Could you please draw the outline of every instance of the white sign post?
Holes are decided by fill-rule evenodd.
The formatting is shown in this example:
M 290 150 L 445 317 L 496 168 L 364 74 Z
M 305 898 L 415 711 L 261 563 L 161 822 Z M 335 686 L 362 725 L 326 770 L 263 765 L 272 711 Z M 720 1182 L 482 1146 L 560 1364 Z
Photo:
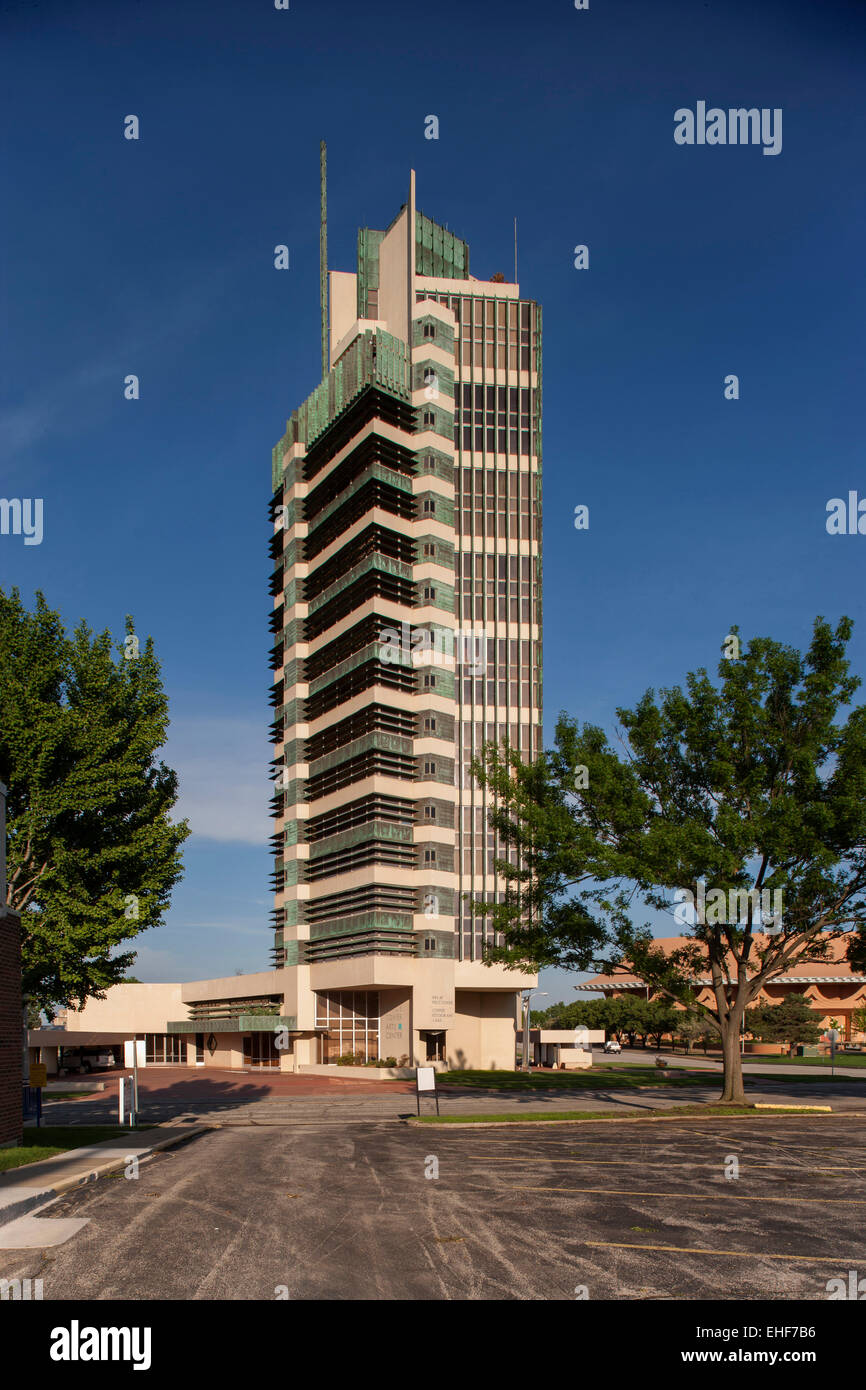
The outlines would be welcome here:
M 126 1077 L 122 1076 L 119 1078 L 118 1101 L 118 1122 L 122 1126 L 129 1122 L 130 1127 L 134 1127 L 135 1121 L 133 1106 L 133 1076 Z
M 834 1028 L 830 1028 L 826 1035 L 830 1043 L 831 1061 L 831 1077 L 834 1076 L 834 1069 L 836 1044 L 839 1040 L 840 1034 L 838 1030 Z
M 420 1101 L 422 1094 L 433 1096 L 436 1103 L 436 1112 L 439 1116 L 439 1109 L 438 1094 L 436 1086 L 436 1075 L 434 1067 L 416 1067 L 416 1092 L 417 1112 L 420 1117 Z

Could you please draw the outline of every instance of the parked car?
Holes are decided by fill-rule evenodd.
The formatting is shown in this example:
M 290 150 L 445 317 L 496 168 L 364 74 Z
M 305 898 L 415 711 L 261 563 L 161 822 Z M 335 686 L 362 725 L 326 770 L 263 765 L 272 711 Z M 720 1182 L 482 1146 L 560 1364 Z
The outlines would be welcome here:
M 63 1048 L 58 1070 L 60 1074 L 75 1072 L 88 1073 L 94 1071 L 114 1068 L 116 1064 L 113 1052 L 106 1048 Z
M 604 1053 L 612 1053 L 619 1054 L 621 1051 L 621 1044 L 617 1041 L 612 1039 L 606 1041 L 604 1045 Z

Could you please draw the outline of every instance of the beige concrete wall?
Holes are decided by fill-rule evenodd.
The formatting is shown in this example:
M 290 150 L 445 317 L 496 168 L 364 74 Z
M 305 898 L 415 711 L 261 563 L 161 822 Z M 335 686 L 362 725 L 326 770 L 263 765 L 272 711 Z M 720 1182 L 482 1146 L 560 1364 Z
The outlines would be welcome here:
M 494 993 L 458 990 L 456 994 L 456 1004 L 454 1024 L 446 1038 L 447 1058 L 449 1065 L 456 1069 L 468 1068 L 513 1070 L 515 1061 L 514 995 L 510 993 Z
M 531 1038 L 542 1043 L 558 1043 L 565 1047 L 574 1047 L 574 1038 L 576 1029 L 544 1029 L 540 1030 L 530 1029 Z M 603 1044 L 606 1039 L 605 1029 L 590 1030 L 585 1028 L 585 1041 L 590 1044 Z M 538 1033 L 537 1040 L 534 1036 Z
M 28 1050 L 30 1063 L 35 1063 L 41 1061 L 46 1067 L 47 1076 L 57 1076 L 59 1064 L 59 1048 L 55 1046 L 30 1046 Z
M 349 333 L 356 321 L 357 311 L 357 277 L 355 273 L 334 271 L 329 271 L 329 367 L 336 359 L 336 349 L 341 340 Z
M 386 323 L 390 334 L 408 340 L 409 314 L 409 283 L 408 232 L 411 231 L 411 242 L 414 253 L 414 226 L 407 229 L 408 205 L 398 217 L 380 244 L 379 266 L 378 318 Z
M 89 999 L 80 1011 L 68 1007 L 66 1017 L 66 1030 L 72 1032 L 100 1031 L 118 1033 L 165 1033 L 167 1021 L 185 1019 L 188 1012 L 182 1000 L 181 992 L 184 987 L 177 983 L 164 984 L 160 983 L 146 984 L 124 983 L 111 987 L 103 1000 Z
M 293 1057 L 294 1063 L 293 1070 L 297 1071 L 307 1065 L 314 1065 L 318 1063 L 319 1051 L 318 1037 L 314 1036 L 295 1038 L 294 1043 Z
M 530 974 L 517 970 L 508 970 L 505 966 L 496 964 L 486 965 L 480 961 L 467 961 L 454 962 L 455 983 L 458 990 L 465 990 L 511 992 L 513 996 L 519 991 L 537 988 L 538 978 L 536 974 Z
M 381 1058 L 393 1056 L 399 1061 L 402 1056 L 411 1056 L 413 1048 L 412 1041 L 412 1006 L 411 991 L 407 988 L 380 991 L 380 1020 L 379 1053 Z
M 258 995 L 284 994 L 286 982 L 286 975 L 284 971 L 270 970 L 255 973 L 188 982 L 180 986 L 183 1002 L 204 1001 L 220 999 L 245 998 Z M 186 1011 L 179 1016 L 186 1017 Z
M 238 1070 L 243 1068 L 243 1056 L 242 1035 L 238 1033 L 214 1034 L 217 1046 L 212 1056 L 206 1045 L 204 1055 L 205 1068 Z M 205 1025 L 204 1031 L 206 1043 L 209 1035 Z
M 452 960 L 431 957 L 416 959 L 413 998 L 413 1031 L 424 1030 L 450 1030 L 455 1022 L 454 964 Z
M 559 1052 L 559 1062 L 567 1069 L 587 1069 L 592 1067 L 592 1052 L 581 1049 L 560 1047 Z
M 345 989 L 373 989 L 416 985 L 419 961 L 410 957 L 391 957 L 380 955 L 347 958 L 318 963 L 308 967 L 310 988 L 314 991 Z M 340 884 L 354 886 L 352 874 L 341 876 Z M 389 881 L 400 881 L 396 871 L 389 876 Z M 368 877 L 365 881 L 373 881 Z
M 480 280 L 472 276 L 467 279 L 451 279 L 444 277 L 436 277 L 417 274 L 415 278 L 415 286 L 417 293 L 427 288 L 432 294 L 441 292 L 466 296 L 480 296 L 497 299 L 520 300 L 520 283 L 508 282 L 495 282 Z M 424 304 L 423 300 L 418 302 L 418 310 Z
M 453 1069 L 473 1068 L 479 1065 L 477 1060 L 481 1053 L 481 1034 L 480 995 L 466 991 L 458 991 L 456 1002 L 456 1013 L 454 1023 L 446 1038 L 446 1057 Z

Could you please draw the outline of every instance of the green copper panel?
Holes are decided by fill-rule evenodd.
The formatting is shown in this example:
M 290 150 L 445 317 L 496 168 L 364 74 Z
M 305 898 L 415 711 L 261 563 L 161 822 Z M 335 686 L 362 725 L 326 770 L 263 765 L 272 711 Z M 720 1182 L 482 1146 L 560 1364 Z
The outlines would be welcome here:
M 371 317 L 368 311 L 368 299 L 369 291 L 379 289 L 379 248 L 385 232 L 362 227 L 358 233 L 357 288 L 357 317 L 361 319 Z
M 416 243 L 416 273 L 428 276 L 467 279 L 469 275 L 469 246 L 452 233 L 427 217 L 420 211 L 416 211 L 415 239 Z
M 373 385 L 405 401 L 409 401 L 411 392 L 409 354 L 408 344 L 384 331 L 366 330 L 355 339 L 329 373 L 288 421 L 286 433 L 272 451 L 272 487 L 275 492 L 283 479 L 283 458 L 292 443 L 300 443 L 309 447 L 367 386 Z

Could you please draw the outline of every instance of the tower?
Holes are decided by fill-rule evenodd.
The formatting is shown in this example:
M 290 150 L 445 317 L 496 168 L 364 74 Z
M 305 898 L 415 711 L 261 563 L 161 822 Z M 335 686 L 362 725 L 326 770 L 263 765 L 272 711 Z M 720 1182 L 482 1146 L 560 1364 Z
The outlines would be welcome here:
M 501 892 L 491 866 L 498 852 L 486 823 L 486 801 L 468 769 L 485 741 L 507 735 L 525 757 L 538 753 L 541 733 L 541 548 L 540 544 L 541 310 L 500 275 L 481 281 L 470 276 L 468 245 L 416 209 L 414 172 L 406 202 L 386 230 L 360 229 L 356 271 L 328 273 L 328 372 L 290 419 L 272 457 L 273 667 L 275 964 L 291 972 L 286 1005 L 307 1037 L 296 1044 L 309 1062 L 331 1063 L 345 1054 L 512 1066 L 516 995 L 535 978 L 482 965 L 485 924 L 469 914 L 467 901 Z

